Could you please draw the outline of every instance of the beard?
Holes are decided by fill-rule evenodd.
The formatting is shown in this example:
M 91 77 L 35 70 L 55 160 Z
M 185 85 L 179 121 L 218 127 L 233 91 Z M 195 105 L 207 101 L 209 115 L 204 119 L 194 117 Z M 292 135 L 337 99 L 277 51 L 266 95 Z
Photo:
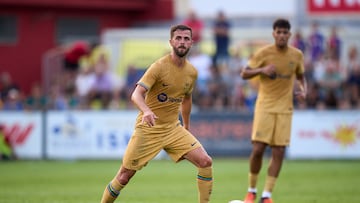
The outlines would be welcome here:
M 188 53 L 190 49 L 189 48 L 185 49 L 187 48 L 182 46 L 177 48 L 174 47 L 173 50 L 175 54 L 179 57 L 185 57 Z M 183 50 L 184 49 L 186 50 Z
M 276 45 L 278 46 L 277 47 L 281 49 L 283 49 L 287 47 L 287 44 L 281 43 Z
M 277 43 L 277 47 L 282 48 L 288 47 L 287 46 L 287 40 L 279 40 Z

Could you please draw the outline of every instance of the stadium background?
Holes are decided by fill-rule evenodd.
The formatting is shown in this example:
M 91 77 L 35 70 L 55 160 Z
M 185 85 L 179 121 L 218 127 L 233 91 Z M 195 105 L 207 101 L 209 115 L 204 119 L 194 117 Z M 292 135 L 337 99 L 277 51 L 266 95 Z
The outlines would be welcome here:
M 355 46 L 360 47 L 360 1 L 334 1 L 326 0 L 322 1 L 280 0 L 268 2 L 259 0 L 244 3 L 240 1 L 223 1 L 210 4 L 205 1 L 172 1 L 168 0 L 108 1 L 95 0 L 90 3 L 82 0 L 57 2 L 36 0 L 26 1 L 14 1 L 0 0 L 0 72 L 8 72 L 26 96 L 30 93 L 34 83 L 40 84 L 44 92 L 49 93 L 54 76 L 64 75 L 62 59 L 66 50 L 77 41 L 98 42 L 109 51 L 110 68 L 120 79 L 126 77 L 129 63 L 135 65 L 140 73 L 152 61 L 169 49 L 167 43 L 169 26 L 183 20 L 190 9 L 194 9 L 205 23 L 204 38 L 200 48 L 207 54 L 212 54 L 214 50 L 211 25 L 218 10 L 223 10 L 232 23 L 231 34 L 233 47 L 240 47 L 246 58 L 253 50 L 265 43 L 271 42 L 271 24 L 276 17 L 288 17 L 294 26 L 293 31 L 300 28 L 306 36 L 310 31 L 310 26 L 313 21 L 318 22 L 324 35 L 328 35 L 331 26 L 335 25 L 341 28 L 339 32 L 343 43 L 341 55 L 341 61 L 346 64 L 348 47 Z M 2 110 L 0 114 L 0 122 L 3 134 L 12 141 L 16 153 L 20 159 L 118 159 L 122 154 L 129 136 L 136 113 L 135 109 L 105 110 L 82 110 L 69 108 L 61 111 L 52 109 L 12 111 Z M 360 113 L 358 109 L 344 110 L 329 110 L 299 109 L 294 113 L 293 140 L 286 157 L 296 159 L 358 159 L 360 155 Z M 192 129 L 213 156 L 247 156 L 250 151 L 251 112 L 208 111 L 203 112 L 194 108 Z M 320 1 L 324 3 L 322 7 L 316 7 Z

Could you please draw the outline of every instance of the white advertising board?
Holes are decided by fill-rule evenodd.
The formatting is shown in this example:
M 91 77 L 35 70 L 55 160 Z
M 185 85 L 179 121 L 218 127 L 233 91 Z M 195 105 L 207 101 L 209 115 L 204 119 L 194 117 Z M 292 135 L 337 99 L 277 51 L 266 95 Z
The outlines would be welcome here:
M 360 111 L 296 111 L 294 114 L 292 124 L 291 142 L 287 152 L 287 157 L 291 159 L 302 158 L 326 159 L 329 158 L 360 158 Z
M 40 112 L 6 112 L 4 111 L 0 113 L 0 123 L 3 127 L 4 134 L 10 138 L 17 156 L 21 159 L 39 159 L 43 158 L 56 159 L 121 159 L 133 131 L 137 111 L 51 111 L 44 114 Z M 292 159 L 360 159 L 360 111 L 295 111 L 293 116 L 292 135 L 291 142 L 287 152 L 287 158 Z
M 42 116 L 41 112 L 10 112 L 2 111 L 0 114 L 0 125 L 2 125 L 5 136 L 9 137 L 14 149 L 16 156 L 20 159 L 42 159 L 42 150 L 43 144 L 42 140 L 43 134 L 43 127 Z
M 62 112 L 58 111 L 51 111 L 47 113 L 46 142 L 46 150 L 47 158 L 52 159 L 97 159 L 101 158 L 118 159 L 122 157 L 133 130 L 137 113 L 137 111 L 119 111 L 115 112 L 109 111 L 66 111 Z

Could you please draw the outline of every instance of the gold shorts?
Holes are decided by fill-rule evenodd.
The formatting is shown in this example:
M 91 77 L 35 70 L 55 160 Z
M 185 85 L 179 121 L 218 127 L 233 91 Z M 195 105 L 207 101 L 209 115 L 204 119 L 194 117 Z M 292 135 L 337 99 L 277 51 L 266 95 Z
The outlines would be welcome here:
M 147 127 L 136 127 L 136 128 L 129 142 L 123 158 L 123 162 L 122 164 L 125 168 L 135 170 L 139 170 L 143 167 L 159 153 L 163 148 L 175 163 L 176 162 L 180 161 L 185 154 L 192 150 L 202 146 L 200 142 L 187 130 L 179 123 L 176 123 L 169 126 L 163 127 L 159 126 Z
M 272 146 L 288 146 L 290 142 L 291 132 L 292 118 L 292 114 L 271 113 L 265 112 L 255 112 L 254 117 L 252 133 L 252 141 L 257 141 L 266 143 Z

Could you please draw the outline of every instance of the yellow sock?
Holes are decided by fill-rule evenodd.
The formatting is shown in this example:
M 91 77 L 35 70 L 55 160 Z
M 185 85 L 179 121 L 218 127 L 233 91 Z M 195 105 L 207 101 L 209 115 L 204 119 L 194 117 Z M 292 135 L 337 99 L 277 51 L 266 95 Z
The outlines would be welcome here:
M 198 168 L 198 174 L 197 179 L 199 195 L 199 203 L 207 203 L 210 201 L 210 197 L 212 190 L 213 181 L 212 174 L 212 167 L 208 167 L 206 168 Z
M 106 187 L 103 193 L 102 200 L 101 198 L 101 203 L 113 203 L 116 199 L 120 193 L 120 192 L 125 186 L 126 185 L 122 185 L 115 177 Z
M 253 188 L 252 189 L 256 188 L 258 178 L 258 174 L 254 174 L 250 173 L 248 175 L 248 180 L 249 188 Z
M 270 192 L 271 193 L 274 188 L 277 178 L 272 176 L 267 176 L 265 183 L 264 191 Z

